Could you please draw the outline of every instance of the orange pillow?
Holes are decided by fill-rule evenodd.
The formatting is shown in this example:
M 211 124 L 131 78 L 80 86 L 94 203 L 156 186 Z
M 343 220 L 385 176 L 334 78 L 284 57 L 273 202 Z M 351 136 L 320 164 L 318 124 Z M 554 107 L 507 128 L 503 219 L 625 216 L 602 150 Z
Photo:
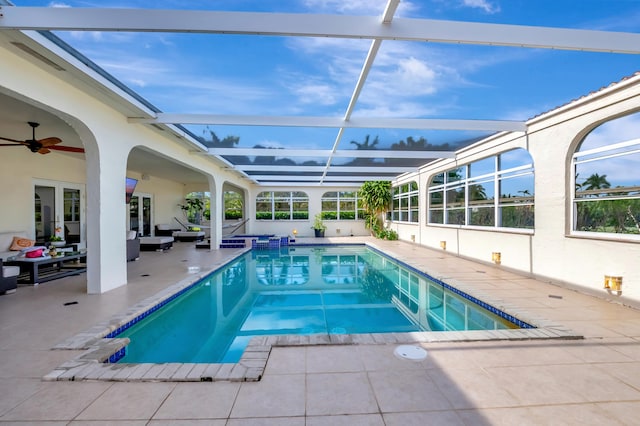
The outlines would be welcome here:
M 19 251 L 25 248 L 26 248 L 34 246 L 35 242 L 34 240 L 31 240 L 27 238 L 23 237 L 14 236 L 13 239 L 12 243 L 10 247 L 10 250 L 15 251 Z

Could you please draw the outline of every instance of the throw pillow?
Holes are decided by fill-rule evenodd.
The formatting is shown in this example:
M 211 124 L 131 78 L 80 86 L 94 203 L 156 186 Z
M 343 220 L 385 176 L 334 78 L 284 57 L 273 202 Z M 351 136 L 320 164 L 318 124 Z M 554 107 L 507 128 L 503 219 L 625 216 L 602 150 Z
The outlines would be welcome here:
M 27 238 L 23 237 L 14 236 L 13 239 L 10 249 L 12 251 L 19 251 L 24 249 L 25 248 L 34 246 L 35 242 L 34 240 L 31 240 Z
M 30 251 L 25 253 L 25 257 L 30 258 L 35 258 L 42 257 L 43 255 L 43 249 L 38 249 L 36 250 Z

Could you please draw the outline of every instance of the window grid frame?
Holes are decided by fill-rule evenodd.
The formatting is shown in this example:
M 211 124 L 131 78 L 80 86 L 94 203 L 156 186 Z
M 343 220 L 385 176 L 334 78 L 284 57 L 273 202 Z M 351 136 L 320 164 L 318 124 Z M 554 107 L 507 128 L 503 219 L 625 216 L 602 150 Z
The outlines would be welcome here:
M 589 191 L 578 191 L 577 173 L 579 165 L 588 163 L 601 162 L 616 158 L 637 155 L 640 151 L 640 138 L 632 139 L 581 151 L 580 147 L 589 135 L 586 135 L 577 147 L 571 158 L 571 204 L 570 218 L 571 222 L 570 231 L 572 235 L 593 238 L 612 238 L 636 241 L 640 240 L 640 234 L 620 232 L 607 232 L 603 231 L 578 229 L 579 221 L 579 206 L 602 201 L 609 202 L 621 201 L 640 200 L 640 193 L 637 186 L 619 186 L 599 189 Z M 636 192 L 636 194 L 628 195 L 610 195 L 619 192 Z M 615 118 L 600 124 L 597 128 L 616 120 Z
M 303 191 L 263 191 L 258 193 L 255 199 L 256 207 L 255 220 L 266 221 L 284 221 L 309 220 L 309 197 L 307 193 Z M 289 210 L 288 208 L 289 218 L 278 218 L 276 213 L 281 212 L 285 212 L 285 210 L 276 210 L 276 203 L 288 203 Z M 306 208 L 307 218 L 295 218 L 294 211 L 298 211 L 293 208 L 301 203 L 306 203 Z M 259 213 L 268 213 L 265 211 L 258 211 L 258 205 L 260 203 L 270 205 L 271 218 L 258 218 Z M 282 196 L 275 197 L 276 193 L 283 194 L 288 192 L 288 197 Z M 305 196 L 294 196 L 294 194 L 302 193 Z M 263 194 L 270 194 L 267 196 Z
M 323 216 L 323 220 L 336 221 L 349 221 L 364 220 L 364 210 L 360 209 L 361 203 L 361 198 L 358 191 L 326 191 L 321 198 L 321 212 Z M 329 211 L 324 210 L 324 202 L 335 202 L 336 206 L 336 219 L 324 217 L 324 213 Z M 354 213 L 354 218 L 342 218 L 342 202 L 352 202 L 354 206 L 354 210 L 348 210 L 348 213 Z M 344 193 L 353 193 L 353 196 L 345 196 Z M 330 193 L 336 193 L 335 197 L 326 195 Z
M 419 222 L 420 212 L 420 194 L 419 187 L 416 181 L 411 181 L 392 187 L 392 197 L 391 222 L 408 223 L 414 224 Z M 415 207 L 411 200 L 416 196 L 417 198 Z M 403 187 L 406 186 L 407 190 L 403 192 Z M 403 206 L 403 201 L 406 201 L 406 207 Z M 416 220 L 411 220 L 413 216 Z
M 508 151 L 490 156 L 476 161 L 484 161 L 488 158 L 492 158 L 494 162 L 494 168 L 493 172 L 471 177 L 471 167 L 474 162 L 467 163 L 463 165 L 434 174 L 429 178 L 426 195 L 427 199 L 426 220 L 428 225 L 443 225 L 482 229 L 493 228 L 499 228 L 521 230 L 531 230 L 535 229 L 535 223 L 530 227 L 511 227 L 503 225 L 502 210 L 506 207 L 524 207 L 529 206 L 535 209 L 535 194 L 530 194 L 531 201 L 509 203 L 505 203 L 501 194 L 504 181 L 511 179 L 530 176 L 534 179 L 534 190 L 535 188 L 535 171 L 532 161 L 502 170 L 501 171 L 500 156 Z M 488 198 L 486 203 L 476 205 L 470 201 L 470 186 L 487 183 L 492 183 L 494 188 L 492 200 Z M 471 224 L 472 208 L 493 208 L 493 219 L 491 224 Z M 448 199 L 454 194 L 460 194 L 460 188 L 464 188 L 464 201 L 462 206 L 450 207 L 455 202 Z M 450 223 L 450 213 L 459 212 L 464 208 L 464 223 Z M 432 196 L 437 193 L 441 193 L 442 203 L 433 208 L 431 204 Z M 465 176 L 459 179 L 451 180 L 452 172 L 459 172 Z M 432 184 L 433 180 L 443 175 L 443 183 Z M 439 222 L 433 221 L 434 213 L 438 215 Z

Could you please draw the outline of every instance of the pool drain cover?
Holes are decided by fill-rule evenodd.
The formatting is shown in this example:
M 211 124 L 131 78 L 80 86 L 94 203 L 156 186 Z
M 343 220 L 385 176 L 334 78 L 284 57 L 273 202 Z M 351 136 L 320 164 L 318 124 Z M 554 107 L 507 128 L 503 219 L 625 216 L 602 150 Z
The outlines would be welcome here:
M 403 359 L 407 359 L 415 361 L 419 361 L 425 359 L 427 356 L 427 351 L 421 347 L 410 345 L 402 345 L 395 348 L 394 354 L 399 358 Z

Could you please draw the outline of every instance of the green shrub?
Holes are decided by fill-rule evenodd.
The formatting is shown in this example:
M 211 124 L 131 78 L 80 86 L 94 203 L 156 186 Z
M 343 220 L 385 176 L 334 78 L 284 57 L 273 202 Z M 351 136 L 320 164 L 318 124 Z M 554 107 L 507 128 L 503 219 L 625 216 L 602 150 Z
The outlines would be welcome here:
M 277 220 L 287 220 L 291 219 L 291 215 L 290 212 L 275 212 L 275 216 L 274 219 Z
M 340 219 L 343 220 L 355 220 L 356 216 L 356 213 L 353 211 L 349 211 L 347 212 L 341 212 L 340 215 Z
M 337 220 L 338 217 L 337 212 L 338 211 L 323 211 L 322 214 L 322 219 L 325 220 Z
M 242 217 L 242 211 L 234 210 L 228 210 L 226 211 L 225 212 L 225 219 L 228 220 L 232 220 L 241 219 Z

